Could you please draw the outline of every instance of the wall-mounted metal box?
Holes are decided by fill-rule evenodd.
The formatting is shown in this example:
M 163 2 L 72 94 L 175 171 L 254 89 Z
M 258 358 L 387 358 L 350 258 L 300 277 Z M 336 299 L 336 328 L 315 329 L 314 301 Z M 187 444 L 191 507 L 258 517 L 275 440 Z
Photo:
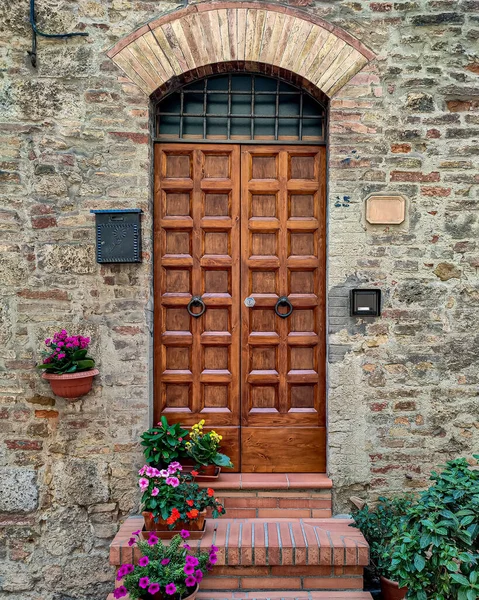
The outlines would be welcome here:
M 353 289 L 351 291 L 350 302 L 351 316 L 363 316 L 376 317 L 381 315 L 381 291 L 378 289 Z
M 96 220 L 96 255 L 98 263 L 124 263 L 141 262 L 141 230 L 140 221 L 141 209 L 110 209 L 106 210 L 91 210 L 90 212 L 95 214 Z

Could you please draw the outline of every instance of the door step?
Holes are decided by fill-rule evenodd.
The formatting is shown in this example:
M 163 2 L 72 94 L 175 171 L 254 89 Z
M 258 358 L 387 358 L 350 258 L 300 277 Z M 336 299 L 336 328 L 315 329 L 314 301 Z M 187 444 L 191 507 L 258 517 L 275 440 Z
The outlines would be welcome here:
M 200 591 L 197 596 L 197 600 L 372 600 L 372 596 L 369 592 L 345 591 L 336 592 L 326 591 L 328 592 L 315 591 L 305 592 L 274 590 L 258 592 L 254 591 L 248 592 L 234 592 L 230 593 L 224 592 L 210 592 Z M 113 594 L 109 594 L 107 600 L 114 600 Z M 127 595 L 124 600 L 129 600 Z
M 332 517 L 332 501 L 331 494 L 332 482 L 325 474 L 309 473 L 245 473 L 241 474 L 224 473 L 214 482 L 198 482 L 201 487 L 211 487 L 215 489 L 216 495 L 225 505 L 227 512 L 224 518 L 327 518 Z
M 202 590 L 249 590 L 254 591 L 275 589 L 288 590 L 350 590 L 361 591 L 363 587 L 363 567 L 368 564 L 369 554 L 368 544 L 358 530 L 349 526 L 351 520 L 337 519 L 226 519 L 206 520 L 206 533 L 202 540 L 188 540 L 193 549 L 208 550 L 212 544 L 216 545 L 218 561 L 212 573 L 203 579 Z M 143 517 L 130 517 L 121 527 L 110 548 L 110 562 L 116 566 L 137 561 L 139 557 L 138 549 L 127 545 L 132 532 L 143 527 Z

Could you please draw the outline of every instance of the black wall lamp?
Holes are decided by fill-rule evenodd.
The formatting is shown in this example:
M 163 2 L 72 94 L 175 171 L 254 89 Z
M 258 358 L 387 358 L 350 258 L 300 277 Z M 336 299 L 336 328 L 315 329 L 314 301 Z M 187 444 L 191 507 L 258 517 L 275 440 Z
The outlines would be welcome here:
M 378 317 L 381 313 L 381 291 L 378 289 L 367 290 L 369 289 L 353 289 L 350 293 L 350 304 L 351 316 L 359 316 Z

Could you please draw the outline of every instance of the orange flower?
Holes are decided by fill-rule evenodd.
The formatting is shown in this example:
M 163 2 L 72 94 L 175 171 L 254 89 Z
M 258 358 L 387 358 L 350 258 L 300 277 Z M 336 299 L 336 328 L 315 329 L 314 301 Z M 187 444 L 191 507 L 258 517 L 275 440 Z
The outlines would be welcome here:
M 198 510 L 196 509 L 192 509 L 192 510 L 186 513 L 188 518 L 191 519 L 195 519 L 198 515 Z
M 166 522 L 169 526 L 170 525 L 174 523 L 176 519 L 171 516 L 167 518 Z
M 192 470 L 191 473 L 191 475 L 195 477 L 198 476 L 198 471 L 194 470 Z
M 192 500 L 186 500 L 187 505 L 191 507 L 194 505 L 194 501 Z
M 214 490 L 212 488 L 208 488 L 207 491 L 208 496 L 211 497 L 214 495 Z

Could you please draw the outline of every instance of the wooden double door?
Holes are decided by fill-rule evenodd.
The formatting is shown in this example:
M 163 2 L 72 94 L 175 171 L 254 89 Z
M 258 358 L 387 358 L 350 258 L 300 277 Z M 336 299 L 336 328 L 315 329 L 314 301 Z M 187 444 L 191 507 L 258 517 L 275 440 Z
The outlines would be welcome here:
M 326 154 L 325 147 L 183 144 L 155 144 L 155 224 L 154 229 L 155 289 L 155 421 L 162 415 L 188 426 L 205 418 L 208 427 L 222 433 L 224 450 L 230 455 L 238 472 L 325 472 L 325 217 Z

